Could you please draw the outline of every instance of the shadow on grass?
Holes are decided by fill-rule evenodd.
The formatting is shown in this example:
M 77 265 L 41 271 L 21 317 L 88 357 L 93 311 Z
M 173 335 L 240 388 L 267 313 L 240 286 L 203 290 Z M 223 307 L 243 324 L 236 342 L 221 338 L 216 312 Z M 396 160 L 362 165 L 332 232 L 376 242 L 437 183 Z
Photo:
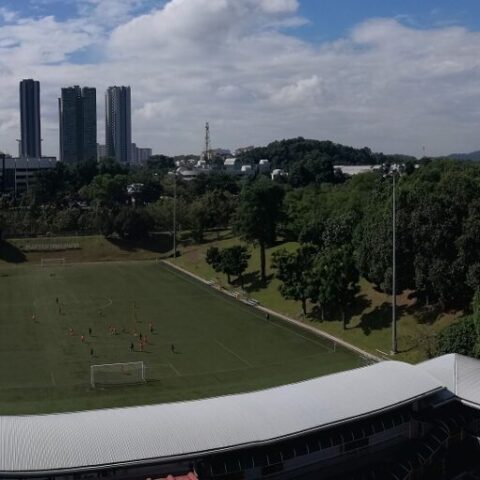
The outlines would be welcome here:
M 173 245 L 171 236 L 167 233 L 160 233 L 158 234 L 153 234 L 148 238 L 140 240 L 125 240 L 118 237 L 112 237 L 108 238 L 108 241 L 119 249 L 130 252 L 135 252 L 139 250 L 144 250 L 154 252 L 160 254 L 166 254 L 172 250 Z
M 444 312 L 439 305 L 431 306 L 421 306 L 413 305 L 406 311 L 415 317 L 420 325 L 433 325 L 437 321 L 439 316 Z
M 355 316 L 360 316 L 366 309 L 371 307 L 371 300 L 364 294 L 360 294 L 355 297 L 355 300 L 352 305 L 349 306 L 346 311 L 347 323 L 347 327 L 348 329 L 348 324 L 351 318 Z
M 358 327 L 348 327 L 352 317 L 359 316 L 368 308 L 371 306 L 371 300 L 366 295 L 362 294 L 355 297 L 355 302 L 351 305 L 347 306 L 344 311 L 340 308 L 330 309 L 325 309 L 325 320 L 322 320 L 322 312 L 320 307 L 316 305 L 312 308 L 311 312 L 307 314 L 307 317 L 314 321 L 322 322 L 323 321 L 337 321 L 343 319 L 343 313 L 345 314 L 345 329 L 354 328 Z
M 372 312 L 362 315 L 359 325 L 356 328 L 362 329 L 363 333 L 368 336 L 372 331 L 384 329 L 390 327 L 392 320 L 392 313 L 391 304 L 385 301 L 383 304 L 375 308 Z M 398 306 L 396 314 L 398 319 L 404 314 L 406 307 L 402 306 Z
M 273 279 L 273 274 L 267 275 L 266 282 L 262 282 L 259 271 L 255 271 L 253 272 L 249 272 L 243 276 L 244 286 L 244 290 L 249 293 L 256 292 L 266 288 L 271 280 Z M 240 281 L 236 279 L 232 284 L 240 286 Z
M 0 241 L 0 259 L 9 263 L 22 263 L 26 261 L 26 257 L 22 251 L 15 246 L 8 242 L 4 241 Z

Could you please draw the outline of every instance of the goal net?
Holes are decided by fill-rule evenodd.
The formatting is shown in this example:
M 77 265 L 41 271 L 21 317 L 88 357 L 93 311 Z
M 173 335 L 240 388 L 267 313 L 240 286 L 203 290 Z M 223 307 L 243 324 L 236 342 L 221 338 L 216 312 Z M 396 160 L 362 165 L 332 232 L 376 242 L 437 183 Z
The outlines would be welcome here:
M 64 266 L 66 262 L 64 258 L 42 258 L 41 261 L 41 267 L 43 267 Z
M 91 385 L 94 389 L 97 386 L 108 386 L 136 384 L 144 383 L 146 381 L 145 376 L 145 367 L 143 361 L 136 362 L 119 363 L 96 365 L 91 365 L 90 370 L 90 377 Z

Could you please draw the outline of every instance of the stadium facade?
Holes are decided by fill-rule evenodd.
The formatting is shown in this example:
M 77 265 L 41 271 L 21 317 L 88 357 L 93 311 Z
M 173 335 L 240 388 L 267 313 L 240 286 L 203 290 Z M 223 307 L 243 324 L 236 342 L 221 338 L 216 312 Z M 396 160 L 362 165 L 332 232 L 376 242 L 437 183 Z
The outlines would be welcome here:
M 0 417 L 0 478 L 99 478 L 144 479 L 186 474 L 194 471 L 200 479 L 252 479 L 256 478 L 301 479 L 375 478 L 379 479 L 450 478 L 473 468 L 479 453 L 478 440 L 480 433 L 480 361 L 457 355 L 447 355 L 415 366 L 395 361 L 387 361 L 367 367 L 266 390 L 201 400 L 148 406 L 49 415 Z

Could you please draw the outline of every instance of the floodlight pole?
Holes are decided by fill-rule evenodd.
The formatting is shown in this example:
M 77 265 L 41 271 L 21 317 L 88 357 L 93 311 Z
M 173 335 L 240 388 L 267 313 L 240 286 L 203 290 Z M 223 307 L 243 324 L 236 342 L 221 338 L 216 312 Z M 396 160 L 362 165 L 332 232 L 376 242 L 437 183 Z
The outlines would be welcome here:
M 392 176 L 393 180 L 392 185 L 393 190 L 392 195 L 392 354 L 398 353 L 397 344 L 396 312 L 396 173 L 393 169 Z
M 176 169 L 174 172 L 174 192 L 173 213 L 173 256 L 174 262 L 176 259 L 176 199 L 177 195 L 176 188 Z

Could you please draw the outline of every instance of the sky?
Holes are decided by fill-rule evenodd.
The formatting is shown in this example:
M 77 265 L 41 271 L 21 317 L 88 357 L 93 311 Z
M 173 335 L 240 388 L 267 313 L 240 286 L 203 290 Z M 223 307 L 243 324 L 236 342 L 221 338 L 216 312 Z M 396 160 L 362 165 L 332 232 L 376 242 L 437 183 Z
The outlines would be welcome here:
M 131 85 L 133 142 L 162 154 L 201 153 L 206 120 L 210 123 L 212 147 L 234 148 L 250 145 L 264 145 L 277 139 L 303 136 L 391 153 L 439 155 L 480 150 L 480 1 L 472 0 L 230 0 L 0 0 L 0 149 L 15 154 L 19 129 L 18 82 L 25 77 L 41 81 L 43 155 L 58 155 L 58 122 L 57 99 L 62 87 L 75 85 L 97 87 L 98 141 L 104 142 L 104 91 L 110 85 Z

